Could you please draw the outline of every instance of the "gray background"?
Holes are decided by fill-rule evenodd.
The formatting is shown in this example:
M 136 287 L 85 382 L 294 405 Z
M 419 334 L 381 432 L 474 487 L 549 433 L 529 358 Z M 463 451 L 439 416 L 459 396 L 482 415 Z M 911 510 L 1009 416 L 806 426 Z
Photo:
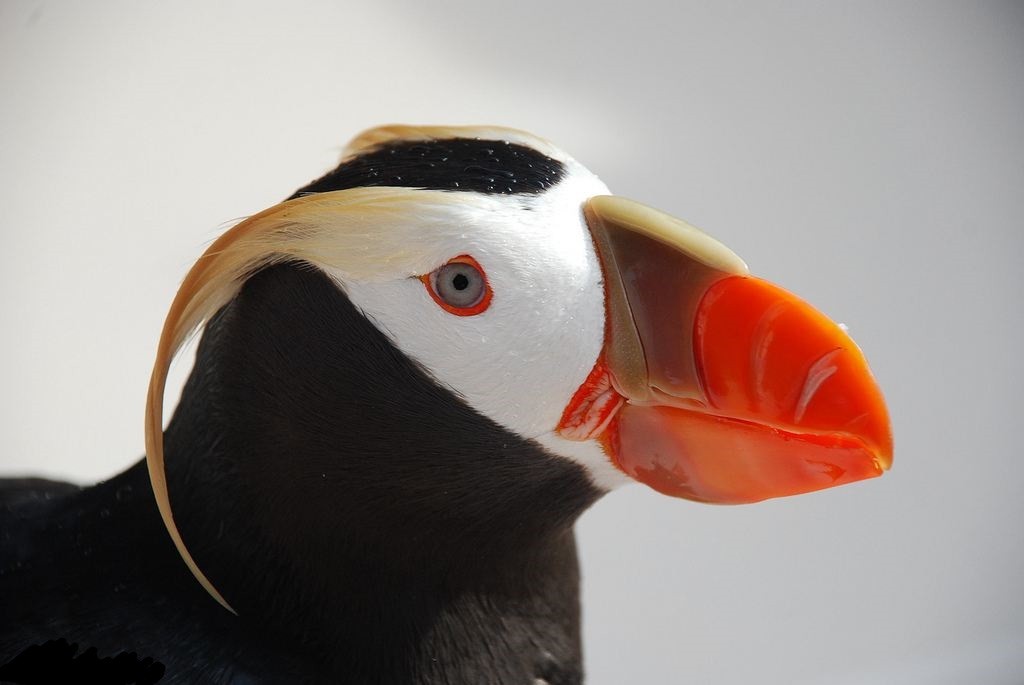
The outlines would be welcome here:
M 144 392 L 160 325 L 178 282 L 203 247 L 231 221 L 275 203 L 334 163 L 340 147 L 354 132 L 379 123 L 498 123 L 532 130 L 557 142 L 594 170 L 617 192 L 664 209 L 708 230 L 743 256 L 755 271 L 802 295 L 849 328 L 866 353 L 890 403 L 896 438 L 895 468 L 880 480 L 754 506 L 712 507 L 666 498 L 637 485 L 612 493 L 584 516 L 579 527 L 584 579 L 586 661 L 591 683 L 1024 683 L 1024 533 L 1020 440 L 1024 189 L 1024 6 L 1020 3 L 787 3 L 779 7 L 733 3 L 424 3 L 405 0 L 292 4 L 289 10 L 260 3 L 4 2 L 0 3 L 0 260 L 0 473 L 41 473 L 86 482 L 112 475 L 140 457 Z M 187 358 L 175 366 L 174 389 L 189 370 Z

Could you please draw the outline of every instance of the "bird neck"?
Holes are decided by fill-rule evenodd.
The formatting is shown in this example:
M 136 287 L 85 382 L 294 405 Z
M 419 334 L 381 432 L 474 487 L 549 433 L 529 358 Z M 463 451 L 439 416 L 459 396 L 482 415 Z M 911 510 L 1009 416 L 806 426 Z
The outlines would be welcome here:
M 317 272 L 285 264 L 253 276 L 239 295 L 206 328 L 194 369 L 164 439 L 171 506 L 186 545 L 201 568 L 249 627 L 348 673 L 393 674 L 395 680 L 434 676 L 473 682 L 467 667 L 519 677 L 579 673 L 578 569 L 572 528 L 575 518 L 600 495 L 578 466 L 492 423 L 433 381 L 360 315 L 333 283 Z

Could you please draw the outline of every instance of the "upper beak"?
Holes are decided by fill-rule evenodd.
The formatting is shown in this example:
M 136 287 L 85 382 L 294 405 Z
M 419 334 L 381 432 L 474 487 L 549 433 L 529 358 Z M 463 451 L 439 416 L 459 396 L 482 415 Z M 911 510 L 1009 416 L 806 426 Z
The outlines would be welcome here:
M 808 304 L 775 285 L 750 276 L 743 261 L 721 243 L 681 221 L 640 204 L 619 197 L 601 196 L 590 199 L 583 208 L 605 275 L 607 327 L 603 355 L 562 416 L 559 433 L 574 439 L 598 438 L 615 464 L 625 473 L 666 494 L 707 502 L 742 503 L 807 492 L 880 475 L 892 462 L 892 434 L 885 403 L 861 351 L 844 330 Z

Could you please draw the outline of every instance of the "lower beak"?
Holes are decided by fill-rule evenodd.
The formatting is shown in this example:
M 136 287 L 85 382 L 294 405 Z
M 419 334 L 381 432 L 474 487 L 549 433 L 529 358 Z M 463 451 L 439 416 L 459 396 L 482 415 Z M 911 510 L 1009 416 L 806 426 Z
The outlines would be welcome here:
M 880 475 L 892 462 L 892 435 L 884 400 L 861 351 L 843 329 L 808 304 L 775 285 L 750 276 L 743 261 L 718 242 L 689 225 L 635 202 L 603 195 L 589 200 L 583 208 L 604 270 L 608 321 L 603 357 L 566 410 L 558 431 L 567 438 L 599 440 L 614 463 L 626 474 L 666 494 L 705 502 L 742 503 L 812 491 Z

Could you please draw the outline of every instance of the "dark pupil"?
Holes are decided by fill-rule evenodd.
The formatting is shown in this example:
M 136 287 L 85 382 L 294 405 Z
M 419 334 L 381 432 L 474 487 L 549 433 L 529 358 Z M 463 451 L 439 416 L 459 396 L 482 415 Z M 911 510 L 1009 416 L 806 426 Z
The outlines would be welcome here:
M 458 290 L 465 290 L 469 285 L 469 280 L 467 276 L 461 273 L 454 276 L 452 280 L 452 285 Z

